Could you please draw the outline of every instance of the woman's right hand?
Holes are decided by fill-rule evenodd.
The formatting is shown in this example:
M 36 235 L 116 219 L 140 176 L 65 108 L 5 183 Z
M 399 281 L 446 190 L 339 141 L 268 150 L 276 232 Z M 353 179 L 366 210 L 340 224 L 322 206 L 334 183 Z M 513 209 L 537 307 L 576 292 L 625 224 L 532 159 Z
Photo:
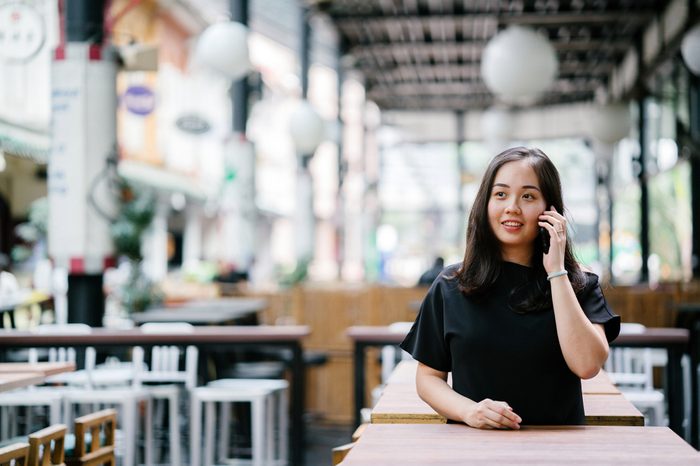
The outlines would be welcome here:
M 487 398 L 468 407 L 463 421 L 469 426 L 482 429 L 519 429 L 522 420 L 512 409 L 506 402 L 496 401 Z

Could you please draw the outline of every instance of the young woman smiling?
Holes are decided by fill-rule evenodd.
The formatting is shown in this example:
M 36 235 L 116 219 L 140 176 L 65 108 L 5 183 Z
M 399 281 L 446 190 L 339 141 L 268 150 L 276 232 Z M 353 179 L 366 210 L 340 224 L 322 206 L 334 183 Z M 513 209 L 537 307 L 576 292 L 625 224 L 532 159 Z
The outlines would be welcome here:
M 492 160 L 485 173 L 469 216 L 465 256 L 462 263 L 448 267 L 433 283 L 423 302 L 415 323 L 401 346 L 419 361 L 416 379 L 418 394 L 439 413 L 451 420 L 486 429 L 518 429 L 521 424 L 583 424 L 584 418 L 580 379 L 596 376 L 608 356 L 608 343 L 619 334 L 619 319 L 607 306 L 596 275 L 583 271 L 573 256 L 568 236 L 559 174 L 551 161 L 541 150 L 516 147 L 504 151 Z M 547 252 L 542 237 L 544 233 L 550 238 Z M 447 372 L 452 372 L 453 386 L 447 384 Z

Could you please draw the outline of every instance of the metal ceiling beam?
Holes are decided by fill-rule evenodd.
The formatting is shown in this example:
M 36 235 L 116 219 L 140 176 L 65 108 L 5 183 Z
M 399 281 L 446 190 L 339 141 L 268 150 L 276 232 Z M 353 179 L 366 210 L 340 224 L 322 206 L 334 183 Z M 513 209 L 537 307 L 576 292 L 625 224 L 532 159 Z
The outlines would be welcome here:
M 506 14 L 493 12 L 453 15 L 384 15 L 380 13 L 373 14 L 331 15 L 331 17 L 338 27 L 342 29 L 349 25 L 363 24 L 372 27 L 383 23 L 440 22 L 455 24 L 465 21 L 473 22 L 478 21 L 487 21 L 497 19 L 499 24 L 510 25 L 536 25 L 557 27 L 567 24 L 600 24 L 621 22 L 630 23 L 644 23 L 653 19 L 656 14 L 653 10 L 609 10 L 604 12 L 573 12 Z
M 448 97 L 457 97 L 465 95 L 469 95 L 490 94 L 489 90 L 483 83 L 477 82 L 460 82 L 438 83 L 433 82 L 431 83 L 405 83 L 389 85 L 377 85 L 367 89 L 367 96 L 383 98 L 393 98 L 405 96 Z M 580 82 L 576 81 L 560 80 L 554 83 L 551 88 L 547 90 L 546 94 L 552 94 L 573 92 L 575 93 L 590 92 L 594 91 L 603 84 L 601 80 L 593 79 L 587 79 Z
M 429 96 L 397 97 L 387 98 L 372 96 L 367 96 L 372 100 L 383 110 L 406 110 L 427 111 L 482 110 L 487 108 L 494 104 L 497 100 L 491 95 L 473 95 L 471 96 L 447 96 L 439 97 Z M 560 93 L 547 94 L 541 97 L 538 101 L 538 105 L 555 105 L 579 102 L 584 101 L 589 101 L 593 99 L 595 93 L 586 91 L 578 93 Z
M 446 64 L 435 64 L 405 65 L 386 67 L 379 69 L 370 65 L 357 67 L 369 79 L 378 76 L 397 78 L 404 76 L 417 76 L 426 77 L 429 82 L 433 76 L 447 76 L 466 79 L 480 77 L 480 62 L 461 64 L 454 63 Z M 585 62 L 562 62 L 559 67 L 559 75 L 576 75 L 607 76 L 614 68 L 615 62 L 607 60 L 602 60 L 592 65 Z
M 442 52 L 447 51 L 453 53 L 481 53 L 488 42 L 484 40 L 469 40 L 456 42 L 449 41 L 419 42 L 374 42 L 370 44 L 352 46 L 347 53 L 354 55 L 373 55 L 378 54 L 412 52 L 425 53 L 438 51 Z M 613 42 L 599 39 L 590 40 L 562 41 L 550 41 L 551 45 L 558 51 L 586 51 L 603 49 L 621 53 L 627 52 L 631 45 L 631 40 L 622 42 L 618 41 Z

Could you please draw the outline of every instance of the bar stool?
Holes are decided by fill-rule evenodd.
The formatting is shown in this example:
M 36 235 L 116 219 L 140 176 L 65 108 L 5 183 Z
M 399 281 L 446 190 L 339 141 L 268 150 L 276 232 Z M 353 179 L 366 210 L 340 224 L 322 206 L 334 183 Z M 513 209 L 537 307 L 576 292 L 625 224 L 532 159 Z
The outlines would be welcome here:
M 245 402 L 251 404 L 252 460 L 253 466 L 278 464 L 284 466 L 287 462 L 287 424 L 288 399 L 287 394 L 288 384 L 285 380 L 267 379 L 221 379 L 202 387 L 198 387 L 191 392 L 191 404 L 190 434 L 191 442 L 191 466 L 199 466 L 201 458 L 201 440 L 202 404 L 205 404 L 205 428 L 204 465 L 211 465 L 214 461 L 214 443 L 215 403 L 221 403 L 220 418 L 220 439 L 218 451 L 219 456 L 225 457 L 227 453 L 228 437 L 228 415 L 231 402 Z M 275 442 L 276 432 L 280 438 Z
M 66 392 L 63 399 L 64 409 L 64 418 L 67 423 L 71 423 L 73 416 L 73 408 L 83 405 L 92 405 L 92 409 L 97 409 L 97 406 L 104 405 L 119 406 L 119 422 L 123 436 L 123 466 L 135 466 L 136 462 L 139 428 L 139 403 L 145 403 L 145 412 L 144 427 L 145 433 L 144 462 L 148 465 L 152 464 L 152 401 L 150 393 L 140 385 L 138 374 L 143 372 L 144 358 L 143 348 L 137 346 L 132 349 L 131 385 L 123 386 L 107 386 L 108 388 L 94 388 L 74 389 Z M 92 374 L 88 373 L 88 380 L 92 380 Z M 118 452 L 121 453 L 122 444 Z
M 32 416 L 36 407 L 46 408 L 48 423 L 52 425 L 61 422 L 61 414 L 62 402 L 65 392 L 70 389 L 63 386 L 30 386 L 0 394 L 0 438 L 5 439 L 19 435 L 16 417 L 9 414 L 13 408 L 20 407 L 27 408 L 27 429 L 33 428 Z M 62 348 L 48 348 L 48 362 L 76 362 L 76 350 L 70 347 Z M 87 347 L 85 354 L 86 370 L 94 366 L 95 356 L 95 351 L 94 347 Z M 28 363 L 38 363 L 38 352 L 36 348 L 30 348 L 28 352 Z M 53 383 L 55 375 L 44 379 L 48 383 Z

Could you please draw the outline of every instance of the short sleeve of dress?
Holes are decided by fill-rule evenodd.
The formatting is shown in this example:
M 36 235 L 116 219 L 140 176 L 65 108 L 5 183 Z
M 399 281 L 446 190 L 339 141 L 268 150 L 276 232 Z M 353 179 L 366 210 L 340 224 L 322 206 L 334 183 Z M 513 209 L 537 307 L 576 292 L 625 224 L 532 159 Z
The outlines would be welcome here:
M 596 274 L 585 272 L 587 283 L 582 291 L 578 293 L 577 298 L 584 312 L 592 323 L 601 324 L 604 326 L 606 337 L 609 342 L 613 341 L 618 335 L 620 331 L 620 317 L 612 312 L 605 299 Z
M 445 338 L 444 325 L 444 301 L 443 290 L 444 280 L 442 276 L 434 281 L 423 301 L 416 320 L 400 347 L 411 354 L 418 361 L 436 370 L 447 372 L 451 370 L 451 358 Z

